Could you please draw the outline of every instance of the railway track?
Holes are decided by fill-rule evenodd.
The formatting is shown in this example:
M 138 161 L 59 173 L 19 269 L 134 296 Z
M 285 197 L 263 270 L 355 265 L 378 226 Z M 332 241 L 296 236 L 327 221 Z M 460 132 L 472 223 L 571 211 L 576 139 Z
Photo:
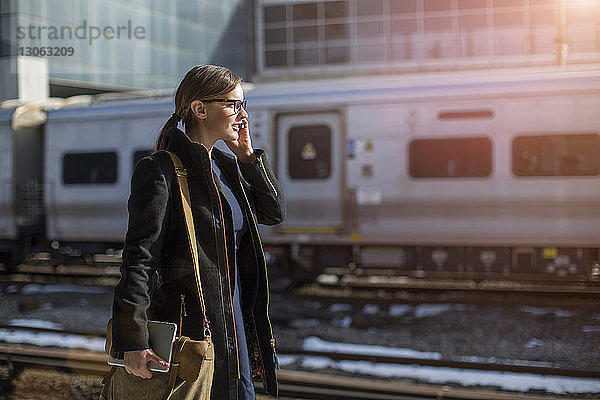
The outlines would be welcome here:
M 281 396 L 305 399 L 382 399 L 459 399 L 533 400 L 566 398 L 537 395 L 533 395 L 490 390 L 481 390 L 460 388 L 449 386 L 402 383 L 369 379 L 362 377 L 347 377 L 283 369 L 277 370 Z M 17 344 L 0 343 L 0 362 L 6 363 L 10 369 L 28 367 L 57 368 L 73 374 L 102 375 L 108 370 L 105 353 L 78 349 L 60 349 Z M 297 356 L 318 356 L 338 360 L 360 360 L 378 363 L 409 364 L 460 369 L 475 369 L 488 371 L 492 370 L 506 372 L 596 379 L 600 378 L 600 370 L 569 370 L 545 367 L 458 362 L 449 362 L 441 360 L 424 360 L 420 359 L 309 351 L 284 351 L 279 354 L 293 354 Z M 42 333 L 77 334 L 79 333 L 35 328 L 8 327 L 4 326 L 0 329 L 23 329 Z M 103 337 L 101 335 L 81 334 L 85 336 Z
M 494 293 L 498 294 L 509 293 L 538 294 L 549 296 L 557 296 L 596 297 L 600 296 L 600 282 L 561 282 L 556 280 L 546 281 L 537 280 L 513 281 L 505 279 L 477 279 L 471 278 L 459 279 L 447 277 L 427 278 L 418 278 L 390 273 L 389 275 L 357 275 L 343 272 L 333 268 L 320 275 L 317 279 L 319 285 L 325 287 L 335 287 L 353 289 L 372 290 L 426 292 L 434 293 L 445 292 Z
M 488 390 L 472 390 L 442 386 L 394 383 L 385 381 L 378 381 L 362 378 L 334 376 L 308 372 L 285 370 L 277 370 L 281 396 L 307 399 L 342 400 L 346 399 L 365 400 L 417 399 L 522 400 L 543 400 L 564 399 L 564 397 L 558 397 L 505 393 Z M 72 373 L 81 374 L 91 374 L 101 376 L 107 372 L 106 356 L 102 353 L 73 349 L 67 350 L 61 349 L 39 348 L 28 346 L 0 344 L 0 359 L 12 366 L 44 367 L 60 368 Z M 258 384 L 258 392 L 262 392 Z
M 449 277 L 421 278 L 404 275 L 399 276 L 391 269 L 387 275 L 358 275 L 350 272 L 345 268 L 327 268 L 324 273 L 317 277 L 316 284 L 322 287 L 332 287 L 361 290 L 386 291 L 399 291 L 433 293 L 447 292 L 492 293 L 498 294 L 509 293 L 538 294 L 552 296 L 600 297 L 600 282 L 561 282 L 557 280 L 545 281 L 534 280 L 518 281 L 512 281 L 498 278 L 486 280 L 469 278 L 459 279 Z M 10 273 L 5 269 L 0 269 L 0 279 L 7 281 L 50 283 L 66 282 L 71 283 L 94 285 L 113 286 L 118 282 L 120 276 L 119 267 L 111 264 L 102 265 L 56 265 L 20 264 Z
M 537 365 L 505 364 L 490 362 L 459 361 L 405 357 L 398 357 L 337 352 L 299 350 L 281 348 L 277 352 L 282 355 L 325 357 L 338 361 L 342 360 L 365 361 L 375 363 L 390 364 L 413 365 L 459 369 L 486 371 L 509 372 L 550 376 L 583 378 L 600 379 L 600 369 L 570 369 Z M 104 335 L 93 333 L 84 333 L 74 331 L 27 327 L 0 325 L 0 329 L 15 329 L 39 333 L 45 333 L 66 334 L 105 339 Z M 101 359 L 105 362 L 105 358 Z

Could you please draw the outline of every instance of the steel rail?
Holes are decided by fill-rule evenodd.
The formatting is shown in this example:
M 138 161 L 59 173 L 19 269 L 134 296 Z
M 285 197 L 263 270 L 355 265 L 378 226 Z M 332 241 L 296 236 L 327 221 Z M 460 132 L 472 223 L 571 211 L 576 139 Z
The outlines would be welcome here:
M 564 399 L 564 397 L 557 397 L 506 392 L 500 391 L 457 388 L 448 386 L 402 383 L 354 377 L 343 377 L 324 374 L 280 369 L 277 373 L 280 389 L 280 396 L 297 397 L 304 399 L 341 400 L 349 399 L 362 400 L 389 400 L 426 399 L 481 400 L 547 400 Z M 9 344 L 0 344 L 0 359 L 13 366 L 17 365 L 61 368 L 73 373 L 83 373 L 101 376 L 108 371 L 105 354 L 86 350 L 46 348 Z M 259 384 L 257 392 L 261 392 Z

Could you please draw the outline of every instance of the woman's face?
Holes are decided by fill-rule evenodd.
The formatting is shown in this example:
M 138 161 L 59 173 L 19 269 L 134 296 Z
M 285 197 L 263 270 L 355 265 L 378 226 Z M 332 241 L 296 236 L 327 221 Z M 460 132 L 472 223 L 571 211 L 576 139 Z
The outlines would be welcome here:
M 206 119 L 205 121 L 207 130 L 216 141 L 220 139 L 227 140 L 237 140 L 240 126 L 243 120 L 249 116 L 242 106 L 236 114 L 233 102 L 205 102 L 206 112 Z M 218 98 L 230 100 L 244 100 L 244 94 L 241 84 L 238 84 L 235 89 Z

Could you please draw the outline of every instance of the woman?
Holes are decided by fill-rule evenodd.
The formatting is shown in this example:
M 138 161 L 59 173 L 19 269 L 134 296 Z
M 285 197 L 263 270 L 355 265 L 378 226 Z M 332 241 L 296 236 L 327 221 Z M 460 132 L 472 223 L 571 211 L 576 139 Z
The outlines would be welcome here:
M 113 308 L 113 350 L 124 353 L 125 372 L 120 367 L 121 380 L 125 381 L 133 375 L 146 380 L 153 375 L 146 365 L 149 361 L 164 363 L 148 346 L 147 319 L 179 323 L 181 310 L 183 314 L 182 334 L 196 340 L 203 340 L 202 317 L 197 295 L 183 212 L 173 165 L 165 149 L 179 156 L 187 173 L 195 229 L 198 245 L 201 282 L 215 350 L 215 370 L 212 388 L 212 399 L 255 399 L 252 376 L 262 379 L 266 392 L 277 397 L 276 360 L 273 335 L 268 315 L 269 294 L 264 254 L 258 233 L 257 222 L 268 225 L 280 223 L 284 219 L 285 209 L 282 192 L 262 150 L 253 149 L 250 138 L 241 79 L 226 68 L 212 65 L 200 65 L 191 69 L 180 83 L 175 96 L 175 111 L 162 129 L 153 154 L 141 160 L 136 166 L 132 179 L 129 203 L 129 224 L 123 252 L 122 277 L 115 290 Z M 186 384 L 176 392 L 177 398 L 193 398 L 194 386 Z M 213 147 L 215 142 L 222 139 L 236 157 Z M 152 380 L 165 379 L 164 374 L 154 373 Z M 176 127 L 181 119 L 186 133 Z M 115 396 L 119 390 L 112 383 Z M 104 392 L 111 390 L 105 385 Z

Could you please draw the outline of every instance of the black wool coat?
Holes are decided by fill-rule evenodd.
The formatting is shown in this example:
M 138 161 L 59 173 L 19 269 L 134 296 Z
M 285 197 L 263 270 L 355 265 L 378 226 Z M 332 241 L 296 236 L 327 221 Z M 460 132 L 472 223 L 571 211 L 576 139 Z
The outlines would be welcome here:
M 171 159 L 166 152 L 160 151 L 138 161 L 132 178 L 130 198 L 128 202 L 129 218 L 121 268 L 121 279 L 115 289 L 113 307 L 113 349 L 118 352 L 149 348 L 146 321 L 150 319 L 179 323 L 183 309 L 182 334 L 198 340 L 203 340 L 202 316 L 195 285 L 194 272 L 178 185 Z M 219 179 L 213 176 L 208 152 L 203 145 L 193 142 L 179 128 L 169 130 L 169 139 L 166 149 L 178 155 L 186 169 L 199 256 L 201 283 L 215 350 L 215 371 L 212 389 L 213 399 L 236 399 L 239 362 L 232 302 L 235 260 L 235 249 L 232 216 Z M 269 298 L 266 264 L 257 224 L 274 225 L 283 221 L 285 214 L 283 194 L 262 150 L 255 149 L 256 159 L 248 164 L 238 163 L 233 156 L 213 147 L 212 155 L 233 186 L 248 224 L 238 252 L 238 268 L 241 280 L 241 304 L 253 376 L 261 378 L 267 393 L 277 396 L 275 343 L 268 314 Z

